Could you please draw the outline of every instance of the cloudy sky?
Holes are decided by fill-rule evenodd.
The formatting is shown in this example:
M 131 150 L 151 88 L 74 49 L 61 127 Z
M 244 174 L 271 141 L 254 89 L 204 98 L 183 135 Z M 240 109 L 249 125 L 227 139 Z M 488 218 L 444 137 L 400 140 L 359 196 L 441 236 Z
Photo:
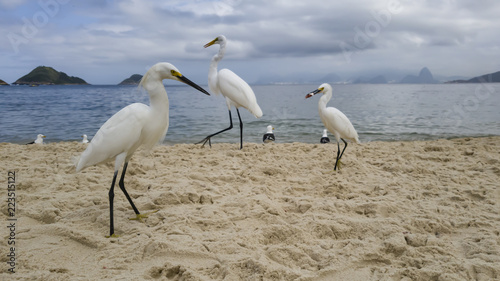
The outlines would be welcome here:
M 387 74 L 389 78 L 407 74 L 417 74 L 422 67 L 427 66 L 434 75 L 470 77 L 500 71 L 500 0 L 362 0 L 340 1 L 310 0 L 255 0 L 251 1 L 237 0 L 148 0 L 91 0 L 87 1 L 67 0 L 0 0 L 0 78 L 11 83 L 39 65 L 51 66 L 70 75 L 80 77 L 92 84 L 115 84 L 134 73 L 142 74 L 156 62 L 167 61 L 176 65 L 184 75 L 201 84 L 206 84 L 208 65 L 218 46 L 203 49 L 203 45 L 220 34 L 226 35 L 228 42 L 226 56 L 219 66 L 230 68 L 249 82 L 272 80 L 294 80 L 313 81 L 333 72 L 345 79 L 361 75 Z

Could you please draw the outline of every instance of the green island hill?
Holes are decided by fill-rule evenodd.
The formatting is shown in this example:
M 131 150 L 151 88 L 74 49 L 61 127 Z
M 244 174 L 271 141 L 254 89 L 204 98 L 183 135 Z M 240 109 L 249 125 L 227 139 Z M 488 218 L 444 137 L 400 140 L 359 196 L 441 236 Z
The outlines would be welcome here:
M 78 77 L 70 76 L 63 72 L 60 72 L 51 67 L 43 66 L 38 66 L 29 73 L 18 79 L 13 85 L 89 85 L 86 81 Z
M 138 85 L 140 82 L 143 76 L 139 74 L 134 74 L 130 76 L 131 77 L 125 79 L 117 85 Z

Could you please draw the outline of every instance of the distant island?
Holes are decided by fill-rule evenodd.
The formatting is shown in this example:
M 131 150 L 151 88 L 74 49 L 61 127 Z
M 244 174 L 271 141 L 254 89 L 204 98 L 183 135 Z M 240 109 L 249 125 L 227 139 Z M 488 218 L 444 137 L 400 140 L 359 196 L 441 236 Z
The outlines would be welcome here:
M 82 79 L 77 77 L 69 76 L 66 73 L 57 71 L 54 68 L 45 66 L 38 66 L 26 75 L 18 79 L 13 85 L 89 85 L 86 81 Z
M 0 79 L 0 86 L 8 86 L 9 84 L 4 81 Z
M 487 74 L 475 77 L 468 80 L 455 80 L 447 82 L 445 83 L 499 83 L 500 81 L 500 71 L 497 72 L 488 74 Z
M 128 78 L 124 80 L 120 83 L 117 85 L 138 85 L 140 82 L 143 76 L 139 74 L 133 74 Z

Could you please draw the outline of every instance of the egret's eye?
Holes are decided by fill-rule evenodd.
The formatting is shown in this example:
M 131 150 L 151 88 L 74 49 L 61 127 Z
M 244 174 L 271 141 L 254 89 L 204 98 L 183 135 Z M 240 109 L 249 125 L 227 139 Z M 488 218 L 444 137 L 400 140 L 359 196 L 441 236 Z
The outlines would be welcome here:
M 322 92 L 324 89 L 324 87 L 320 87 L 319 89 L 318 87 L 319 92 Z
M 178 77 L 182 76 L 178 71 L 172 70 L 171 71 L 172 76 Z

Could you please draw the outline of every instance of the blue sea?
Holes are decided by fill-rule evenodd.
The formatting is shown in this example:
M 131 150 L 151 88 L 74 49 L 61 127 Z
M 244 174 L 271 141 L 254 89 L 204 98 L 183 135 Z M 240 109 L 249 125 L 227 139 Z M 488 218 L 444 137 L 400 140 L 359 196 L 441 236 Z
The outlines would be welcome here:
M 500 135 L 500 84 L 426 84 L 422 85 L 390 84 L 379 85 L 367 84 L 333 85 L 333 97 L 327 106 L 333 106 L 345 113 L 358 132 L 361 142 L 407 140 L 426 140 L 442 138 L 470 137 Z M 75 86 L 0 86 L 0 142 L 23 143 L 33 141 L 39 133 L 46 135 L 45 142 L 80 141 L 82 134 L 87 134 L 90 139 L 107 119 L 122 108 L 134 102 L 150 103 L 147 93 L 134 86 L 79 85 Z M 302 142 L 309 143 L 319 143 L 324 127 L 318 114 L 319 95 L 306 100 L 305 95 L 320 85 L 305 84 L 301 85 L 256 85 L 252 86 L 264 115 L 259 120 L 243 108 L 239 110 L 244 124 L 244 142 L 260 143 L 268 125 L 275 127 L 276 140 L 280 143 Z M 188 86 L 168 86 L 166 88 L 170 102 L 170 125 L 164 144 L 193 143 L 201 140 L 207 135 L 229 127 L 227 106 L 222 96 L 207 96 Z M 233 108 L 233 130 L 214 137 L 212 143 L 228 142 L 239 143 L 239 131 L 237 115 Z

